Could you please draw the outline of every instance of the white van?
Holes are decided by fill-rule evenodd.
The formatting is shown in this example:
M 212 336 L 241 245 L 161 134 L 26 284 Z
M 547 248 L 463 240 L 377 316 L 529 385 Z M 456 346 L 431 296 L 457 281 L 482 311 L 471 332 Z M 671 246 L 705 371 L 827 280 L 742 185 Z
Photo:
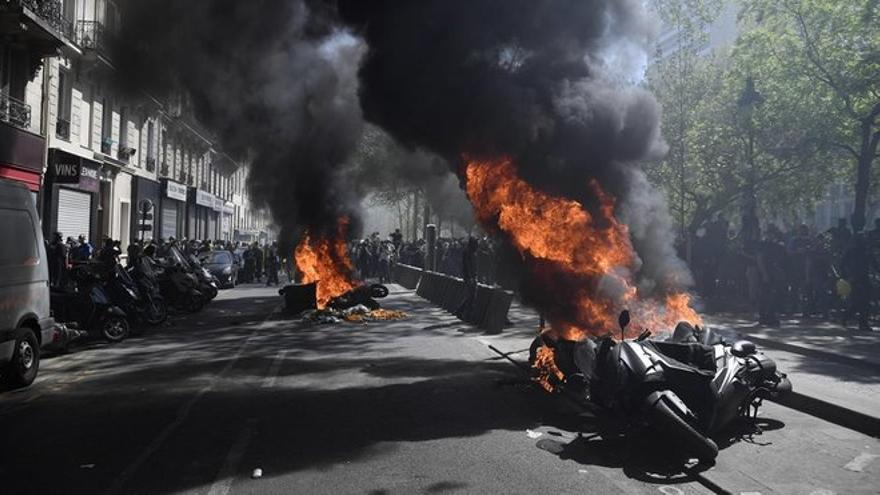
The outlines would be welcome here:
M 55 337 L 56 327 L 54 320 L 50 316 L 50 303 L 48 265 L 39 220 L 31 193 L 22 185 L 5 179 L 0 179 L 0 378 L 7 387 L 24 387 L 30 385 L 36 377 L 39 367 L 41 347 L 50 345 Z

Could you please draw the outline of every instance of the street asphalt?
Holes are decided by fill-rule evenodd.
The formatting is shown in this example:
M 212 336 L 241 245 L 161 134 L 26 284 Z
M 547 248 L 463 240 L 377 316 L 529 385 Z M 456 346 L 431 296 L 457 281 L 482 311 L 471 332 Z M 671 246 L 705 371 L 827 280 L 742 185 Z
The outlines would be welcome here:
M 715 466 L 682 466 L 672 461 L 671 449 L 648 438 L 598 437 L 572 409 L 529 383 L 514 362 L 522 363 L 531 323 L 512 313 L 515 326 L 496 336 L 486 336 L 396 285 L 383 305 L 409 313 L 405 321 L 308 325 L 283 315 L 276 289 L 250 285 L 225 291 L 201 313 L 175 317 L 173 323 L 118 345 L 90 344 L 43 361 L 40 376 L 30 389 L 0 393 L 0 424 L 5 425 L 0 453 L 0 494 L 38 493 L 83 494 L 247 493 L 344 494 L 437 493 L 663 493 L 771 493 L 818 494 L 880 493 L 880 443 L 877 439 L 776 404 L 765 404 L 759 423 L 763 432 L 735 431 L 720 441 L 722 449 Z

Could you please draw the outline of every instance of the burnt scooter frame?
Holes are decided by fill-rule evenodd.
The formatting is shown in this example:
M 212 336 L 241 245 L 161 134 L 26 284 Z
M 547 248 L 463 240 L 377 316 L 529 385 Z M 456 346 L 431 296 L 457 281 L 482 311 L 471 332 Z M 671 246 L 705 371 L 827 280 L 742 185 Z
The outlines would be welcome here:
M 556 341 L 541 335 L 533 343 L 529 361 L 534 362 L 537 349 L 542 343 L 553 348 L 556 364 L 566 377 L 553 383 L 555 391 L 560 392 L 601 419 L 611 420 L 622 434 L 651 426 L 660 433 L 674 432 L 674 439 L 684 452 L 707 462 L 717 455 L 717 446 L 709 436 L 727 425 L 738 416 L 752 416 L 763 399 L 789 392 L 792 386 L 785 375 L 777 372 L 774 362 L 756 351 L 754 344 L 744 341 L 729 345 L 709 331 L 680 324 L 670 342 L 647 340 L 651 332 L 645 331 L 635 340 L 615 342 L 609 337 L 584 342 Z M 696 353 L 693 360 L 706 368 L 681 362 L 670 355 L 684 359 L 689 352 Z M 619 320 L 622 333 L 629 322 L 629 314 L 624 310 Z

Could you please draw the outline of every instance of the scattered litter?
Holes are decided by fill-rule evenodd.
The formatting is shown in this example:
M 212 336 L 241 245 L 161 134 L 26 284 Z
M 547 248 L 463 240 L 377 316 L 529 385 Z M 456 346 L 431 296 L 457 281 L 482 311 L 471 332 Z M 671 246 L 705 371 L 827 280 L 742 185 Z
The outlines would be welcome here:
M 578 472 L 582 474 L 587 474 L 589 471 L 585 469 L 578 469 Z
M 95 464 L 91 463 L 89 464 L 81 464 L 80 467 L 82 469 L 93 469 L 95 466 Z
M 861 453 L 855 458 L 844 466 L 844 470 L 845 469 L 855 472 L 863 472 L 864 470 L 872 461 L 880 456 L 873 454 L 865 453 Z
M 262 469 L 258 468 L 257 468 L 253 470 L 252 475 L 252 479 L 256 479 L 261 478 L 263 474 Z
M 320 310 L 314 309 L 305 311 L 300 314 L 300 318 L 304 321 L 320 324 L 327 324 L 338 323 L 343 321 L 357 323 L 373 321 L 380 321 L 399 320 L 408 318 L 407 313 L 397 310 L 379 309 L 371 310 L 365 305 L 358 304 L 342 311 L 330 308 Z
M 543 433 L 535 431 L 528 429 L 527 428 L 526 433 L 529 438 L 534 439 L 538 438 L 543 435 L 541 434 Z

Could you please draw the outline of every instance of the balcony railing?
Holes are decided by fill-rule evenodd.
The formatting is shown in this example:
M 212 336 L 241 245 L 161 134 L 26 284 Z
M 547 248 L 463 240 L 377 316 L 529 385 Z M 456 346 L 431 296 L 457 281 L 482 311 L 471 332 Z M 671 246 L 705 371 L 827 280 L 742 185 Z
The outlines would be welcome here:
M 31 106 L 4 93 L 0 93 L 0 121 L 4 122 L 24 130 L 29 130 L 31 119 Z
M 61 0 L 20 0 L 21 4 L 49 24 L 55 30 L 70 40 L 74 38 L 74 25 L 72 20 L 68 19 L 64 16 L 63 4 Z
M 62 118 L 58 118 L 56 122 L 56 137 L 66 141 L 70 141 L 70 121 Z
M 146 171 L 151 172 L 155 171 L 156 167 L 156 159 L 153 157 L 147 157 L 146 160 Z M 164 171 L 162 175 L 165 175 Z
M 103 24 L 97 21 L 78 21 L 76 29 L 76 41 L 81 47 L 94 50 L 99 53 L 105 56 L 109 56 L 110 48 L 110 34 Z
M 159 172 L 161 176 L 170 177 L 168 164 L 164 163 L 163 163 L 160 168 Z
M 108 156 L 111 154 L 112 150 L 112 140 L 109 138 L 104 138 L 101 143 L 101 153 Z

